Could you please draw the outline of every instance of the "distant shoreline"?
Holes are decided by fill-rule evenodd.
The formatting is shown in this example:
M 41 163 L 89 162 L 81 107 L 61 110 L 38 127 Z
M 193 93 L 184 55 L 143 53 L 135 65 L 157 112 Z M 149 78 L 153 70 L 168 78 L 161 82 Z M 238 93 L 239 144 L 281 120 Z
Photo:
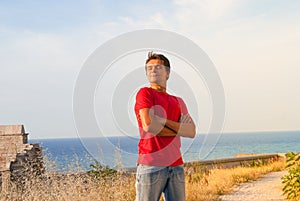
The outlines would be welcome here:
M 197 135 L 194 139 L 182 138 L 181 141 L 181 149 L 184 162 L 229 158 L 233 157 L 240 153 L 251 154 L 261 154 L 284 153 L 291 151 L 300 152 L 300 132 L 292 131 L 293 132 L 251 133 L 244 134 L 236 133 L 230 133 L 219 135 Z M 139 138 L 131 138 L 123 136 L 125 137 L 109 137 L 105 138 L 101 137 L 95 138 L 78 138 L 58 139 L 30 140 L 30 143 L 38 143 L 42 146 L 44 155 L 48 155 L 51 161 L 56 161 L 56 171 L 68 171 L 68 166 L 74 166 L 78 165 L 83 169 L 88 169 L 90 164 L 96 160 L 105 166 L 114 167 L 116 160 L 116 153 L 124 168 L 125 167 L 134 167 L 136 164 Z
M 240 134 L 242 135 L 247 134 L 260 133 L 265 134 L 284 133 L 288 132 L 289 133 L 300 133 L 300 130 L 273 130 L 275 131 L 270 130 L 266 130 L 264 131 L 240 131 L 242 132 L 237 131 L 231 132 L 213 133 L 208 133 L 210 134 L 204 133 L 197 133 L 197 135 L 223 135 Z M 61 140 L 78 139 L 82 139 L 80 138 L 87 139 L 100 138 L 115 137 L 117 138 L 122 137 L 137 138 L 141 137 L 137 134 L 138 135 L 132 135 L 128 136 L 122 135 L 112 135 L 94 136 L 87 136 L 81 137 L 79 136 L 67 137 L 41 138 L 30 138 L 29 141 L 42 140 Z

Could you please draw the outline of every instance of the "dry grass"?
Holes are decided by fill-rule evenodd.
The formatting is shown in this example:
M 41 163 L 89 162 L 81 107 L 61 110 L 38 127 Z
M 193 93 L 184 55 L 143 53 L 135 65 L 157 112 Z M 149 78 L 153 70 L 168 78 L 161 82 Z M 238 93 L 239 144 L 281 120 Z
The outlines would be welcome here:
M 46 172 L 45 175 L 38 177 L 30 178 L 24 183 L 22 187 L 12 183 L 10 191 L 7 195 L 1 195 L 2 200 L 20 200 L 24 201 L 47 200 L 95 200 L 108 201 L 113 200 L 130 201 L 135 199 L 135 176 L 131 174 L 118 173 L 112 176 L 108 176 L 100 179 L 96 179 L 84 173 L 68 174 Z M 186 171 L 186 183 L 187 201 L 200 201 L 219 200 L 219 196 L 230 191 L 237 184 L 254 180 L 260 177 L 260 175 L 270 172 L 282 170 L 285 166 L 285 162 L 275 162 L 271 164 L 259 167 L 240 167 L 232 169 L 216 169 L 206 172 L 201 172 L 189 173 L 188 168 Z
M 5 196 L 3 196 L 3 200 L 20 200 L 24 201 L 59 200 L 99 200 L 103 201 L 110 200 L 118 200 L 127 201 L 132 200 L 135 196 L 135 187 L 134 185 L 135 179 L 133 175 L 128 175 L 118 174 L 100 179 L 93 178 L 85 173 L 68 174 L 54 173 L 46 173 L 45 175 L 37 178 L 32 178 L 26 181 L 25 185 L 22 187 L 12 183 L 10 192 Z
M 240 167 L 229 169 L 215 169 L 211 170 L 206 173 L 195 173 L 186 175 L 186 183 L 187 201 L 215 201 L 220 200 L 219 196 L 227 193 L 231 191 L 235 185 L 242 183 L 247 182 L 258 179 L 262 175 L 271 172 L 279 171 L 285 169 L 285 161 L 278 161 L 270 164 L 258 167 Z

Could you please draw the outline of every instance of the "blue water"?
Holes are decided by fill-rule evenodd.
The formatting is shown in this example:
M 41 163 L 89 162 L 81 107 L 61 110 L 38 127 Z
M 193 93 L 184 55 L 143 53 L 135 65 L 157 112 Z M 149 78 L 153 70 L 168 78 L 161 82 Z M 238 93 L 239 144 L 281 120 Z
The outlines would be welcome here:
M 77 139 L 50 139 L 30 140 L 30 143 L 40 143 L 43 148 L 43 153 L 45 157 L 45 161 L 48 171 L 77 171 L 90 169 L 89 165 L 94 163 L 94 159 L 106 166 L 113 167 L 119 165 L 123 167 L 131 167 L 136 165 L 138 137 L 125 137 L 106 137 Z M 183 158 L 185 162 L 191 161 L 232 157 L 241 153 L 253 154 L 266 153 L 285 153 L 291 151 L 296 152 L 300 152 L 300 131 L 281 131 L 279 132 L 260 132 L 238 133 L 229 133 L 218 135 L 214 134 L 204 135 L 198 135 L 193 139 L 182 138 L 182 148 Z

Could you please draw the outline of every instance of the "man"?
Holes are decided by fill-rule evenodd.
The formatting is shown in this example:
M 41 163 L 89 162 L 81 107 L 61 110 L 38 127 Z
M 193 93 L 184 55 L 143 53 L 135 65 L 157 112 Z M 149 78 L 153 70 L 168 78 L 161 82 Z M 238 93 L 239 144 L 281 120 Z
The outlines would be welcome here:
M 180 151 L 181 142 L 180 141 L 180 136 L 194 138 L 195 134 L 195 125 L 189 114 L 186 106 L 182 99 L 178 97 L 170 95 L 166 92 L 167 82 L 170 75 L 170 61 L 163 55 L 149 52 L 145 67 L 147 77 L 150 83 L 150 87 L 145 87 L 139 90 L 136 97 L 135 112 L 138 122 L 140 134 L 138 163 L 136 179 L 136 201 L 158 201 L 163 192 L 165 201 L 181 201 L 185 200 L 185 187 L 183 163 L 182 157 Z

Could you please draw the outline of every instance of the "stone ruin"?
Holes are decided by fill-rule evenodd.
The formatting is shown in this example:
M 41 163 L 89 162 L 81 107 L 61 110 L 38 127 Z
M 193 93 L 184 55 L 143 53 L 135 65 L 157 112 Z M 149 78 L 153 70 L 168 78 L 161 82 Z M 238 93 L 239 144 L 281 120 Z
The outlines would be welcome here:
M 32 175 L 39 175 L 43 173 L 44 169 L 42 155 L 42 149 L 39 144 L 28 144 L 28 133 L 25 133 L 24 125 L 10 125 L 6 126 L 0 125 L 0 190 L 3 192 L 8 191 L 9 187 L 11 181 L 19 181 L 23 180 L 25 176 Z

